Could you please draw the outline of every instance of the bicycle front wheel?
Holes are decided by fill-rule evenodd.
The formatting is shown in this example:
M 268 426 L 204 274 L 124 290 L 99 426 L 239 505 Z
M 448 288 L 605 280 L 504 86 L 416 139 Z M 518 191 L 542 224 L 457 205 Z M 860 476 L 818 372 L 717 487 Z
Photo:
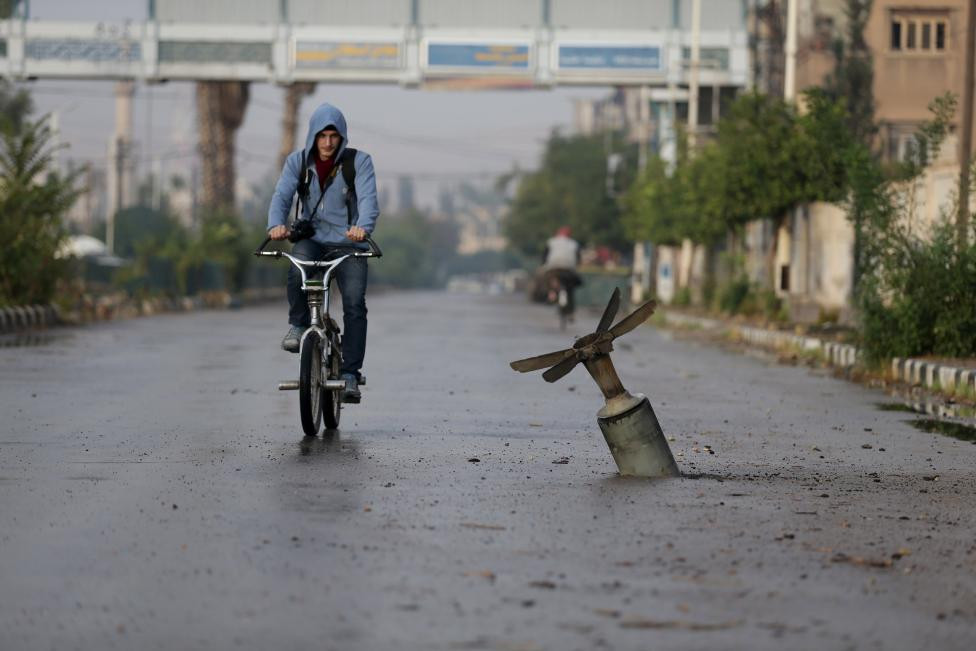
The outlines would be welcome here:
M 342 389 L 323 391 L 322 409 L 325 428 L 331 430 L 338 429 L 340 419 L 342 403 Z M 341 363 L 341 353 L 339 347 L 335 341 L 330 347 L 330 351 L 327 360 L 327 367 L 328 377 L 331 381 L 340 379 Z
M 320 427 L 322 411 L 321 407 L 323 390 L 322 385 L 322 347 L 323 343 L 319 335 L 311 331 L 304 339 L 301 349 L 300 360 L 299 391 L 300 414 L 303 430 L 307 436 L 316 436 Z

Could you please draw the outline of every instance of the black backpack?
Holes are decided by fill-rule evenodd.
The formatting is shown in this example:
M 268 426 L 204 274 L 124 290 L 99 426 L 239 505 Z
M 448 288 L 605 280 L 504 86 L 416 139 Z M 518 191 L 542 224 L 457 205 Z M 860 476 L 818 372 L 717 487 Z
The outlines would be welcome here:
M 353 226 L 353 208 L 356 204 L 357 200 L 355 189 L 355 158 L 358 150 L 351 148 L 345 148 L 337 162 L 346 185 L 345 202 L 347 210 L 347 219 L 348 225 Z M 298 185 L 297 193 L 301 203 L 307 206 L 307 201 L 309 194 L 309 189 L 313 176 L 312 170 L 307 165 L 307 159 L 306 150 L 302 149 L 302 157 L 303 173 Z M 327 180 L 318 201 L 309 213 L 313 215 L 318 206 L 335 177 L 335 169 Z M 296 202 L 296 211 L 295 222 L 299 221 L 299 207 Z

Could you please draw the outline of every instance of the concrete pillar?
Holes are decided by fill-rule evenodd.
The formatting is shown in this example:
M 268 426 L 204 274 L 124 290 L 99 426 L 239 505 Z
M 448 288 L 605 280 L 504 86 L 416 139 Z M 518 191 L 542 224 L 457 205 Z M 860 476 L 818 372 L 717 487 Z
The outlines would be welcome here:
M 661 302 L 666 305 L 670 304 L 674 298 L 675 290 L 675 283 L 676 251 L 675 247 L 669 246 L 659 246 L 657 249 L 656 295 Z
M 132 104 L 134 93 L 134 82 L 130 80 L 123 80 L 116 83 L 116 119 L 115 132 L 110 138 L 108 145 L 107 184 L 107 221 L 106 242 L 110 254 L 114 254 L 114 221 L 117 211 L 131 204 L 133 194 L 134 158 L 132 154 L 133 117 Z
M 638 304 L 646 300 L 646 295 L 651 288 L 651 274 L 653 258 L 653 246 L 648 242 L 635 242 L 634 247 L 634 254 L 631 289 L 631 303 Z
M 795 85 L 796 69 L 797 39 L 797 0 L 788 0 L 785 52 L 784 99 L 788 102 L 795 101 L 796 91 Z
M 688 136 L 690 150 L 695 150 L 697 142 L 699 86 L 701 6 L 701 0 L 692 0 L 692 32 L 689 89 Z

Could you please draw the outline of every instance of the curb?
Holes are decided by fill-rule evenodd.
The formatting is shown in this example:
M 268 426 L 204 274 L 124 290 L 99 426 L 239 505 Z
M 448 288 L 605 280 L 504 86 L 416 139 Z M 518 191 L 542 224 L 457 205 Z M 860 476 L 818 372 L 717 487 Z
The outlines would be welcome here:
M 51 304 L 39 305 L 16 306 L 0 308 L 0 333 L 6 333 L 29 329 L 44 328 L 57 325 L 60 321 L 57 309 Z
M 144 299 L 131 299 L 114 305 L 108 297 L 98 297 L 88 307 L 87 312 L 80 314 L 70 311 L 63 317 L 53 304 L 20 306 L 0 308 L 0 334 L 4 334 L 45 328 L 63 324 L 75 324 L 168 313 L 188 312 L 204 309 L 236 309 L 244 306 L 257 305 L 276 300 L 284 300 L 285 292 L 283 287 L 269 288 L 250 288 L 233 295 L 223 292 L 187 297 L 156 297 Z
M 891 362 L 891 373 L 894 378 L 907 383 L 952 393 L 965 393 L 976 394 L 976 369 L 949 366 L 921 360 L 908 358 L 893 358 Z
M 858 348 L 852 345 L 822 340 L 817 338 L 780 331 L 727 323 L 714 319 L 663 312 L 666 323 L 691 324 L 707 329 L 725 328 L 733 337 L 759 347 L 777 349 L 790 348 L 813 353 L 819 353 L 830 365 L 845 368 L 854 367 L 858 362 L 861 353 Z
M 706 329 L 725 328 L 733 337 L 759 347 L 775 349 L 791 348 L 807 352 L 819 353 L 829 365 L 849 370 L 860 362 L 860 351 L 856 346 L 828 341 L 817 338 L 780 331 L 733 324 L 714 319 L 674 313 L 662 312 L 666 324 L 693 325 Z M 976 369 L 949 366 L 912 358 L 893 358 L 890 365 L 892 378 L 911 385 L 949 393 L 976 395 Z

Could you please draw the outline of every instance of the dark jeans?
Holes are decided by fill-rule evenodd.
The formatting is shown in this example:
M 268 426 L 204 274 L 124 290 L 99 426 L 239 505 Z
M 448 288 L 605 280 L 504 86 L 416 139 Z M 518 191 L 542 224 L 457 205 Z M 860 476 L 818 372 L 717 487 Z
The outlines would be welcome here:
M 367 281 L 367 262 L 365 258 L 349 258 L 340 264 L 333 272 L 338 284 L 343 306 L 343 320 L 342 349 L 343 359 L 342 372 L 357 375 L 362 367 L 365 355 L 367 324 L 367 310 L 365 300 Z M 287 293 L 289 304 L 289 325 L 305 328 L 309 326 L 311 317 L 305 293 L 301 288 L 301 275 L 294 265 L 290 265 L 288 274 Z M 321 260 L 334 249 L 309 239 L 298 241 L 293 247 L 292 254 L 301 259 L 308 260 Z
M 555 290 L 561 287 L 566 289 L 568 300 L 566 309 L 569 314 L 573 313 L 575 309 L 575 298 L 574 296 L 576 288 L 583 284 L 582 279 L 576 271 L 571 269 L 556 268 L 546 271 L 546 281 L 548 286 Z

